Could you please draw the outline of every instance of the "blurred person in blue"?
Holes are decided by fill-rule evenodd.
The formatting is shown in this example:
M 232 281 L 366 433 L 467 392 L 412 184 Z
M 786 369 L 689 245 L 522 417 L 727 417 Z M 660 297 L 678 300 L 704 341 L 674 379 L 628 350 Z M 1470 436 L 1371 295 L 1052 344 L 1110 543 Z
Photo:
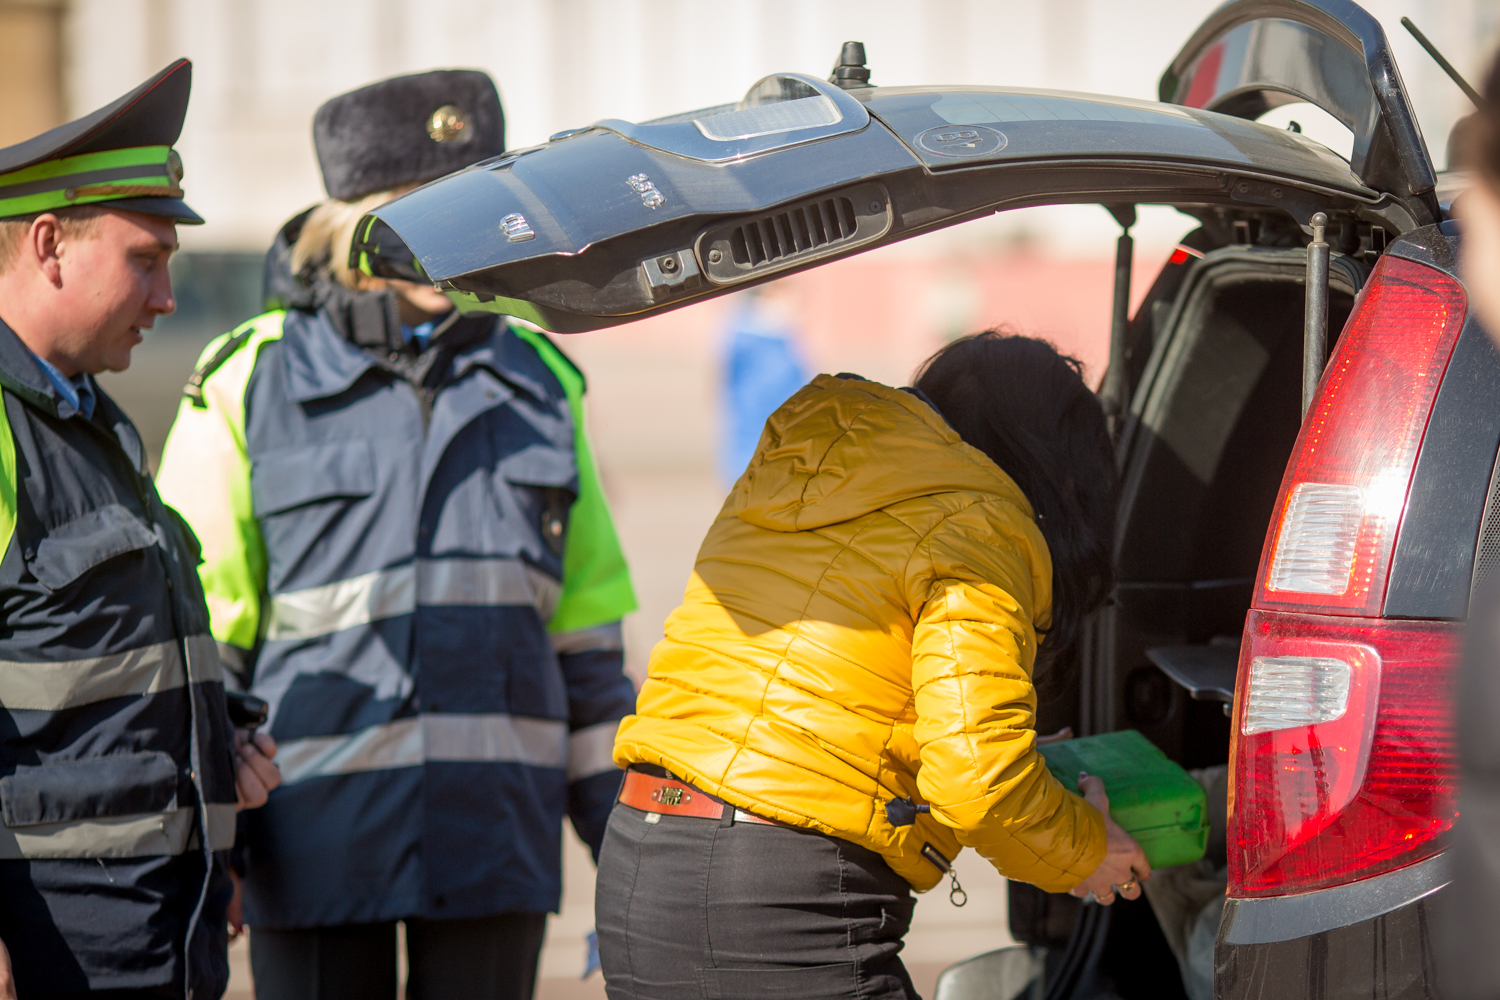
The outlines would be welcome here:
M 597 852 L 621 777 L 610 756 L 617 722 L 634 708 L 634 688 L 624 671 L 620 618 L 635 607 L 632 586 L 583 429 L 584 377 L 546 337 L 493 315 L 463 315 L 429 283 L 372 278 L 351 267 L 351 239 L 362 215 L 405 190 L 503 152 L 503 111 L 492 80 L 476 71 L 438 71 L 389 79 L 331 99 L 314 116 L 314 142 L 328 199 L 285 223 L 267 259 L 267 311 L 206 347 L 164 449 L 159 488 L 199 534 L 214 637 L 246 687 L 270 703 L 269 731 L 280 741 L 284 783 L 247 830 L 242 900 L 256 990 L 260 1000 L 394 1000 L 397 994 L 397 922 L 405 923 L 409 998 L 527 998 L 533 992 L 546 915 L 560 906 L 562 818 Z
M 234 731 L 199 578 L 196 541 L 154 489 L 139 432 L 94 376 L 127 369 L 145 330 L 176 308 L 167 261 L 178 247 L 177 226 L 204 222 L 182 199 L 183 163 L 175 150 L 191 93 L 191 64 L 181 59 L 106 107 L 0 152 L 0 801 L 0 1000 L 219 998 L 228 984 L 227 911 L 231 895 L 227 850 L 234 845 L 237 810 L 262 804 L 278 780 L 271 739 Z
M 797 344 L 798 338 L 795 301 L 785 280 L 747 291 L 736 298 L 728 320 L 724 360 L 723 405 L 723 439 L 720 451 L 720 478 L 728 487 L 742 475 L 755 451 L 767 419 L 810 378 Z

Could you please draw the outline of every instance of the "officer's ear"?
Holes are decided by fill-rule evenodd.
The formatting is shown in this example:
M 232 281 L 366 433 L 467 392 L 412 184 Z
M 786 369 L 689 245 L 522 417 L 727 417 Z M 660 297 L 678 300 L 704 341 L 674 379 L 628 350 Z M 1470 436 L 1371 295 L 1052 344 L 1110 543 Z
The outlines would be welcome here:
M 62 260 L 65 238 L 62 219 L 51 213 L 42 213 L 33 220 L 22 241 L 18 256 L 20 265 L 36 267 L 55 288 L 62 285 Z

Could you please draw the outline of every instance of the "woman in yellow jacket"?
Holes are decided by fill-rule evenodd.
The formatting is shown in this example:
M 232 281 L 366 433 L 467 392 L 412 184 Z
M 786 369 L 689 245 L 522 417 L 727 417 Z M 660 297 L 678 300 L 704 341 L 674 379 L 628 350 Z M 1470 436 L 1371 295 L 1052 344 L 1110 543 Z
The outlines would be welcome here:
M 937 884 L 962 846 L 974 847 L 1007 877 L 1112 903 L 1115 893 L 1134 899 L 1149 869 L 1138 845 L 1111 821 L 1099 779 L 1087 779 L 1082 799 L 1052 779 L 1035 747 L 1033 669 L 1041 636 L 1049 653 L 1064 649 L 1110 590 L 1116 476 L 1103 413 L 1075 361 L 1034 339 L 986 333 L 950 344 L 925 364 L 913 389 L 895 389 L 853 376 L 818 376 L 769 418 L 758 449 L 704 540 L 681 607 L 669 618 L 636 707 L 619 728 L 613 756 L 628 772 L 599 857 L 596 914 L 601 959 L 611 1000 L 675 1000 L 680 997 L 916 998 L 898 954 L 918 892 Z

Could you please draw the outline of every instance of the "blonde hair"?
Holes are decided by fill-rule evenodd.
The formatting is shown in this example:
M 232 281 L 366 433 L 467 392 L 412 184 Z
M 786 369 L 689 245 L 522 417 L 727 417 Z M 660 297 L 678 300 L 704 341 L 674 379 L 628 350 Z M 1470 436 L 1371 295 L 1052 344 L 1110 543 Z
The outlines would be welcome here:
M 327 276 L 352 290 L 365 290 L 383 287 L 383 283 L 349 267 L 349 252 L 358 222 L 367 213 L 410 189 L 406 186 L 373 193 L 355 201 L 330 199 L 316 206 L 305 220 L 292 251 L 291 266 L 296 274 L 311 266 L 317 267 Z
M 16 257 L 25 238 L 37 218 L 45 214 L 54 215 L 59 221 L 61 233 L 65 237 L 81 238 L 93 235 L 99 227 L 99 221 L 104 211 L 103 207 L 94 205 L 66 207 L 9 218 L 0 219 L 0 272 L 7 270 Z

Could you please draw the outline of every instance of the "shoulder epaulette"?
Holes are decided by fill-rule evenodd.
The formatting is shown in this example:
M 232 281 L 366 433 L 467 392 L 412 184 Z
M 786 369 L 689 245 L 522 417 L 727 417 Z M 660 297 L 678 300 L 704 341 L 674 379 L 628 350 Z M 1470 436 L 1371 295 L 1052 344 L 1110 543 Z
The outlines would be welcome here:
M 255 332 L 255 327 L 251 326 L 238 331 L 227 339 L 214 354 L 202 363 L 192 374 L 184 387 L 183 394 L 196 408 L 208 408 L 202 389 L 204 382 L 230 358 Z

